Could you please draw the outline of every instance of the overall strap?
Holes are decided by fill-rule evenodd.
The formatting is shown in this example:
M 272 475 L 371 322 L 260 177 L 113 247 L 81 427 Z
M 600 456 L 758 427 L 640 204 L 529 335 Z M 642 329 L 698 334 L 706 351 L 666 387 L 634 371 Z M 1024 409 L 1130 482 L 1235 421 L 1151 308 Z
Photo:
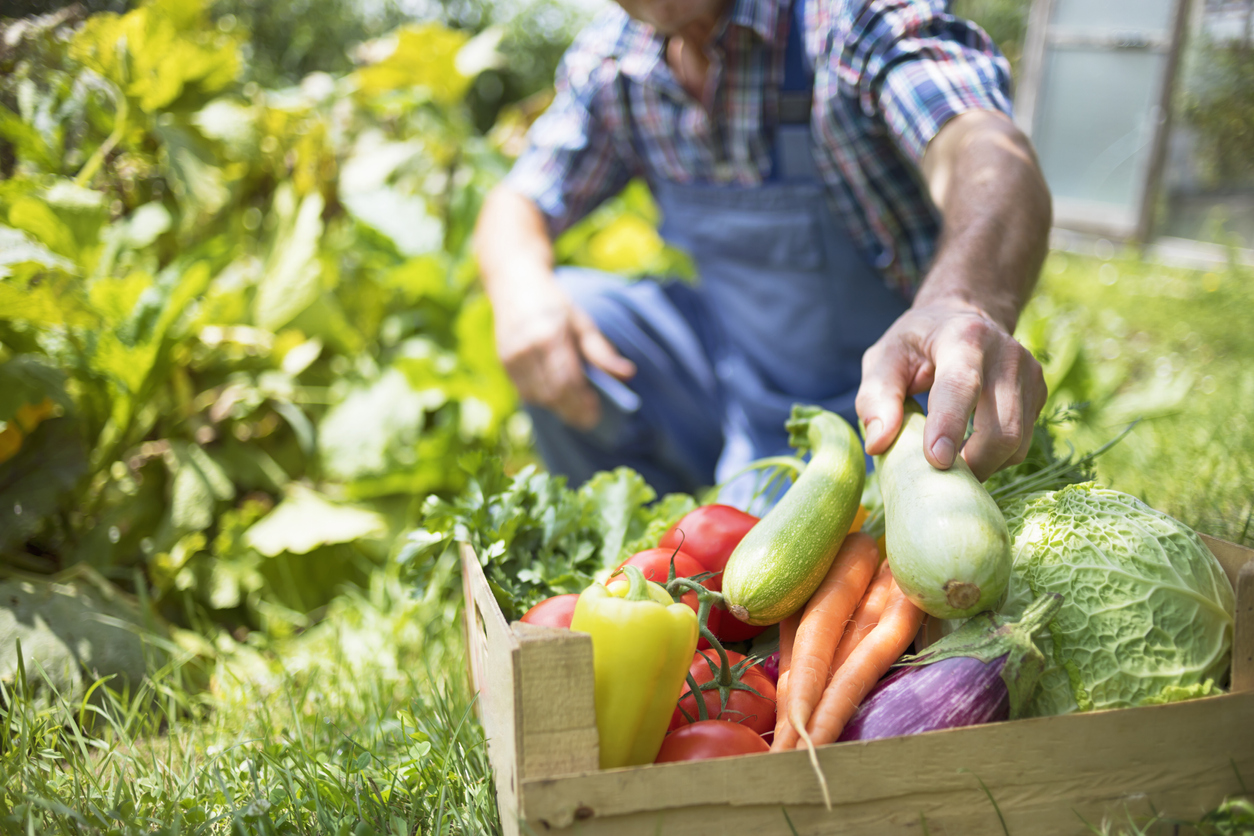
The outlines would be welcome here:
M 778 91 L 778 117 L 771 146 L 772 166 L 770 182 L 820 181 L 821 177 L 813 159 L 810 126 L 814 79 L 813 67 L 805 48 L 805 12 L 806 0 L 792 0 L 788 37 L 784 61 L 784 79 Z
M 804 43 L 806 0 L 793 0 L 790 25 L 784 63 L 784 76 L 779 95 L 779 124 L 808 124 L 812 105 L 814 74 Z

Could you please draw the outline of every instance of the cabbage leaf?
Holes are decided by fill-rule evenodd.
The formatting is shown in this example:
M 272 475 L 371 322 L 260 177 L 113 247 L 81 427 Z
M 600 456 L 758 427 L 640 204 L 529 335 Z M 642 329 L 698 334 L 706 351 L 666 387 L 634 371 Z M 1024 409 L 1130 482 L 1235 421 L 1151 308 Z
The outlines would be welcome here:
M 1026 714 L 1038 716 L 1162 703 L 1217 693 L 1228 671 L 1234 626 L 1235 595 L 1225 572 L 1199 537 L 1188 527 L 1127 494 L 1100 487 L 1091 482 L 1027 496 L 1005 508 L 1012 541 L 1013 571 L 1003 615 L 1017 617 L 1031 600 L 1051 591 L 1062 595 L 1065 603 L 1047 632 L 1038 639 L 1049 665 Z

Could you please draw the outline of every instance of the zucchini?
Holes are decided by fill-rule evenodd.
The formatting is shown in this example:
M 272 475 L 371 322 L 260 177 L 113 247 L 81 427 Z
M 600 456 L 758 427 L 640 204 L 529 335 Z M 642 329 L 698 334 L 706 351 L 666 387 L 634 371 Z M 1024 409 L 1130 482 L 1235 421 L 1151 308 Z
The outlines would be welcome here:
M 875 460 L 884 506 L 886 555 L 897 584 L 914 603 L 931 616 L 945 619 L 964 618 L 997 607 L 1005 593 L 1011 572 L 1010 538 L 1003 514 L 959 454 L 948 471 L 935 469 L 924 457 L 924 414 L 916 402 L 907 398 L 903 427 L 891 447 Z
M 740 621 L 759 626 L 777 623 L 803 606 L 824 578 L 856 515 L 866 473 L 866 464 L 862 446 L 853 428 L 840 416 L 817 407 L 794 405 L 787 427 L 792 445 L 800 450 L 811 449 L 811 459 L 798 478 L 781 499 L 743 538 L 726 563 L 721 589 L 730 611 Z

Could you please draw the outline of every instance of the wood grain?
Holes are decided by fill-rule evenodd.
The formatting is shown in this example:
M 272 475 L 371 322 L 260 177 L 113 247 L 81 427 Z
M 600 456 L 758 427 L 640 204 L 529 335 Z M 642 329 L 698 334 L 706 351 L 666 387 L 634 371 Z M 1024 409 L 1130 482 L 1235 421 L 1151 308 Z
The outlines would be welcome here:
M 819 760 L 831 790 L 834 813 L 907 808 L 929 798 L 932 812 L 972 810 L 982 793 L 974 777 L 983 779 L 1004 811 L 1051 805 L 1089 809 L 1133 793 L 1151 794 L 1157 804 L 1160 792 L 1182 785 L 1222 784 L 1219 775 L 1233 776 L 1233 762 L 1243 775 L 1254 774 L 1254 694 L 1233 694 L 1168 705 L 1023 720 L 874 741 L 820 746 Z M 523 782 L 523 809 L 526 819 L 560 829 L 583 817 L 585 824 L 633 813 L 677 811 L 699 798 L 703 803 L 741 807 L 822 808 L 821 795 L 803 750 L 696 762 L 593 772 L 565 778 Z
M 599 743 L 596 723 L 592 639 L 588 634 L 515 622 L 511 627 L 519 644 L 519 677 L 515 717 L 521 732 L 522 778 L 544 777 L 598 769 Z
M 1236 625 L 1234 634 L 1231 691 L 1236 692 L 1254 692 L 1254 561 L 1249 561 L 1241 570 L 1234 585 L 1236 592 Z
M 521 753 L 515 716 L 518 643 L 493 596 L 473 550 L 468 544 L 461 544 L 461 554 L 468 660 L 477 694 L 477 705 L 487 741 L 489 758 L 493 771 L 504 836 L 519 836 L 519 780 L 518 767 Z

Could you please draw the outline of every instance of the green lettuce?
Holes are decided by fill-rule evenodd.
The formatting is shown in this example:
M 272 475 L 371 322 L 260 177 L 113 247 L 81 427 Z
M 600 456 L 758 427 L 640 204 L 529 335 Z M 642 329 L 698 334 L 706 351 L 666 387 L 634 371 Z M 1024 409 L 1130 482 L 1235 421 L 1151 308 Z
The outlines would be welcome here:
M 1015 619 L 1033 599 L 1052 591 L 1064 596 L 1064 604 L 1048 631 L 1038 640 L 1049 664 L 1026 714 L 1038 716 L 1162 703 L 1217 693 L 1228 672 L 1234 626 L 1235 593 L 1221 566 L 1194 531 L 1131 496 L 1089 482 L 1027 496 L 1004 509 L 1013 543 L 1013 572 L 1004 614 Z

